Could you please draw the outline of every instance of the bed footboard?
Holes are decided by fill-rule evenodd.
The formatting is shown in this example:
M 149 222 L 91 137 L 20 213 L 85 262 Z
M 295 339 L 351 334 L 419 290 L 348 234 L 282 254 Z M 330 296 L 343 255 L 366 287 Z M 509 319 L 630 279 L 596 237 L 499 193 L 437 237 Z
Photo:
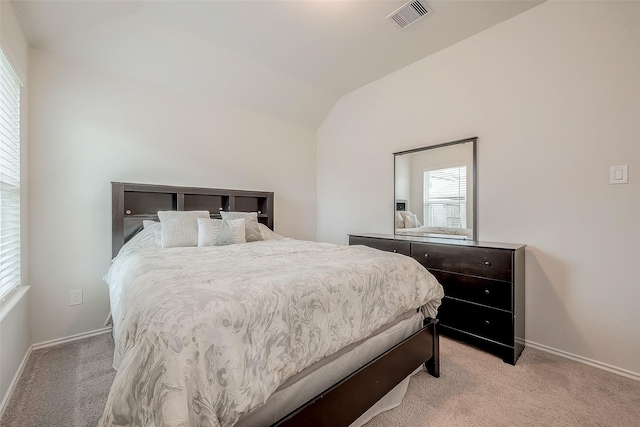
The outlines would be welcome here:
M 432 334 L 433 332 L 432 349 L 432 357 L 425 362 L 425 367 L 430 374 L 434 377 L 439 378 L 440 376 L 440 369 L 439 346 L 439 339 L 438 320 L 436 319 L 427 318 L 424 322 L 425 326 L 430 324 L 433 329 Z
M 334 385 L 274 424 L 273 426 L 283 427 L 302 426 L 309 427 L 332 426 L 348 426 L 423 363 L 431 375 L 439 378 L 439 338 L 436 319 L 425 319 L 423 327 L 417 332 Z

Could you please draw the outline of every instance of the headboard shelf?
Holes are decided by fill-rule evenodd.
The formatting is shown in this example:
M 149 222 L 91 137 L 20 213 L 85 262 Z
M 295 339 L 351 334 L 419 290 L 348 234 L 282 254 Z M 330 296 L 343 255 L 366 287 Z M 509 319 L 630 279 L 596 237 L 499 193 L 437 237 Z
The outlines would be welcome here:
M 274 204 L 274 193 L 270 192 L 188 187 L 112 182 L 112 257 L 115 257 L 124 244 L 142 229 L 142 220 L 158 220 L 157 212 L 161 210 L 176 210 L 180 211 L 195 210 L 208 210 L 213 218 L 221 218 L 219 211 L 258 212 L 258 220 L 273 230 Z
M 148 220 L 154 220 L 158 221 L 158 214 L 125 214 L 124 218 L 125 220 L 129 219 Z M 210 217 L 213 218 L 218 218 L 218 219 L 222 217 L 220 213 L 215 214 L 210 212 Z M 258 218 L 268 218 L 269 216 L 268 214 L 258 213 Z M 184 210 L 190 210 L 189 208 Z M 254 210 L 249 212 L 255 212 Z M 205 210 L 207 209 L 202 209 Z

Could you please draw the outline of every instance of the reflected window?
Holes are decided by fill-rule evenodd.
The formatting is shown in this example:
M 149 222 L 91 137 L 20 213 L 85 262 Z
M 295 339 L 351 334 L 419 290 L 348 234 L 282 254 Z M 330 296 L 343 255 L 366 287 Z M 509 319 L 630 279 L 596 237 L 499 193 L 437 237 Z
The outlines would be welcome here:
M 466 187 L 467 189 L 467 170 L 466 166 L 459 166 L 440 169 L 430 170 L 424 171 L 424 220 L 425 226 L 432 227 L 467 228 L 466 210 L 467 204 Z

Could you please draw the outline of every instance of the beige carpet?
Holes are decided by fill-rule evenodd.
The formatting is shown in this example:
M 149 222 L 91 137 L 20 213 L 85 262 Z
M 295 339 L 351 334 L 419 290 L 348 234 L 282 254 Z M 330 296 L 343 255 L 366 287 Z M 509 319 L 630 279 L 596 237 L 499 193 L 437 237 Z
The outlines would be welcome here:
M 441 338 L 441 377 L 436 379 L 423 372 L 412 377 L 407 395 L 400 407 L 377 416 L 368 423 L 366 427 L 399 426 L 407 427 L 450 426 L 640 426 L 640 382 L 629 379 L 556 356 L 532 349 L 526 349 L 516 366 L 507 365 L 494 356 L 446 338 Z M 108 391 L 114 375 L 111 365 L 113 343 L 109 334 L 103 335 L 33 352 L 19 383 L 0 423 L 1 427 L 78 427 L 95 426 L 102 412 Z
M 515 366 L 506 364 L 496 357 L 450 339 L 441 338 L 441 377 L 437 380 L 422 372 L 412 377 L 407 394 L 399 407 L 379 415 L 368 423 L 366 427 L 399 426 L 425 427 L 434 426 L 590 426 L 640 427 L 640 382 L 534 349 L 526 348 Z
M 112 365 L 113 341 L 110 333 L 39 350 L 33 351 L 26 365 L 15 390 L 0 422 L 1 427 L 94 427 L 102 414 L 109 389 L 115 375 Z

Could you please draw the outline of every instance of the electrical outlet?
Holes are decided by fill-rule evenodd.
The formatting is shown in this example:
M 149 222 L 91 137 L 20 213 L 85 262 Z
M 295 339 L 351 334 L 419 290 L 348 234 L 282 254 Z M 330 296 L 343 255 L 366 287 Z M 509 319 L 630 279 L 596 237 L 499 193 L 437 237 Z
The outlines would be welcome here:
M 76 290 L 70 291 L 70 305 L 78 305 L 83 303 L 83 293 L 82 289 L 78 289 L 80 290 Z

